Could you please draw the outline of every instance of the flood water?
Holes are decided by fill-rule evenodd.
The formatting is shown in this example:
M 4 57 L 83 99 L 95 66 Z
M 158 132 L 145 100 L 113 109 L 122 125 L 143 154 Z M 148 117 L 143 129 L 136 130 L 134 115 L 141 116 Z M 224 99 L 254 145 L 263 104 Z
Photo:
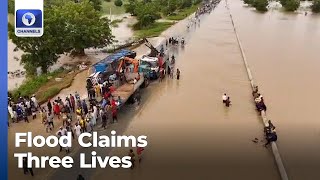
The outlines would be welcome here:
M 289 178 L 297 180 L 304 179 L 312 180 L 320 178 L 319 167 L 320 169 L 320 122 L 317 113 L 319 111 L 320 89 L 318 77 L 320 77 L 320 58 L 319 54 L 320 40 L 320 15 L 289 14 L 285 14 L 278 11 L 270 11 L 266 14 L 260 14 L 242 6 L 241 1 L 230 1 L 231 9 L 239 35 L 255 80 L 258 84 L 266 100 L 268 108 L 268 117 L 273 120 L 277 127 L 278 139 L 278 147 L 283 159 Z
M 251 90 L 240 52 L 225 3 L 223 0 L 213 13 L 201 19 L 201 26 L 187 38 L 187 45 L 184 51 L 180 51 L 176 67 L 181 68 L 182 76 L 180 81 L 168 79 L 155 87 L 149 87 L 148 91 L 151 95 L 139 114 L 135 116 L 127 132 L 129 134 L 148 134 L 149 144 L 143 163 L 139 165 L 138 172 L 121 172 L 110 173 L 110 177 L 119 177 L 135 179 L 149 179 L 153 177 L 173 179 L 177 177 L 189 179 L 280 179 L 271 150 L 263 148 L 261 142 L 255 144 L 250 140 L 256 137 L 262 140 L 262 121 L 255 111 L 251 97 Z M 289 177 L 294 180 L 309 180 L 320 179 L 320 175 L 318 171 L 320 167 L 320 122 L 317 115 L 320 85 L 317 80 L 320 75 L 320 61 L 318 52 L 320 40 L 320 17 L 315 15 L 289 14 L 274 10 L 264 14 L 260 14 L 249 8 L 243 6 L 241 1 L 234 0 L 229 2 L 230 8 L 255 81 L 259 86 L 268 106 L 267 114 L 277 127 L 278 139 L 277 144 Z M 232 106 L 228 109 L 221 104 L 221 95 L 225 92 L 231 96 Z M 100 178 L 107 175 L 104 171 L 98 171 L 95 177 Z M 173 29 L 170 33 L 178 31 Z
M 119 169 L 80 170 L 78 166 L 74 170 L 62 169 L 43 179 L 62 179 L 67 177 L 74 178 L 78 173 L 82 173 L 87 179 L 193 179 L 211 179 L 232 180 L 236 179 L 255 180 L 276 180 L 280 179 L 271 149 L 263 147 L 263 125 L 252 101 L 251 90 L 236 38 L 227 9 L 223 0 L 212 13 L 201 18 L 201 26 L 186 32 L 186 24 L 180 23 L 167 31 L 165 35 L 180 35 L 186 37 L 186 45 L 184 49 L 176 48 L 171 48 L 170 53 L 178 54 L 176 65 L 181 71 L 181 80 L 166 78 L 162 83 L 154 82 L 147 88 L 142 90 L 142 105 L 136 109 L 129 105 L 129 112 L 120 112 L 118 127 L 128 135 L 148 135 L 148 144 L 142 161 L 135 170 Z M 268 107 L 267 115 L 274 123 L 277 129 L 278 139 L 277 144 L 290 180 L 313 180 L 320 179 L 319 169 L 320 165 L 320 122 L 317 116 L 320 86 L 317 79 L 320 75 L 320 61 L 318 53 L 320 38 L 320 17 L 311 15 L 305 16 L 301 14 L 287 14 L 277 11 L 270 11 L 265 14 L 257 13 L 251 9 L 243 6 L 240 0 L 229 1 L 230 8 L 255 81 L 259 86 Z M 221 101 L 222 93 L 226 93 L 231 97 L 232 105 L 229 109 L 224 107 Z M 111 150 L 86 148 L 82 151 L 89 155 L 92 150 L 97 151 L 98 155 L 107 156 Z M 115 149 L 110 153 L 119 156 L 127 154 L 128 149 Z M 252 143 L 253 138 L 259 138 L 259 143 Z M 99 134 L 109 134 L 104 131 L 99 131 Z
M 167 78 L 162 82 L 147 88 L 143 94 L 145 98 L 141 109 L 134 117 L 128 129 L 124 134 L 144 134 L 148 136 L 149 142 L 143 161 L 139 166 L 137 171 L 119 170 L 97 170 L 94 180 L 107 177 L 111 179 L 195 179 L 248 179 L 252 180 L 259 179 L 280 179 L 271 150 L 263 147 L 262 141 L 256 144 L 250 141 L 255 138 L 263 139 L 263 124 L 256 112 L 253 104 L 250 86 L 228 12 L 222 2 L 211 14 L 202 18 L 200 27 L 187 35 L 186 46 L 184 50 L 180 49 L 176 67 L 181 69 L 182 75 L 180 80 Z M 224 92 L 231 96 L 232 105 L 229 109 L 223 106 L 221 97 Z M 176 29 L 168 32 L 177 32 Z

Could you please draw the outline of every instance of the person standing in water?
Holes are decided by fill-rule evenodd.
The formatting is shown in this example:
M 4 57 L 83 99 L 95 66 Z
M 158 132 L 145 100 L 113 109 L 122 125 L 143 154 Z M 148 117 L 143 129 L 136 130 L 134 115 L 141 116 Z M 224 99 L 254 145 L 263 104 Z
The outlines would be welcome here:
M 23 166 L 24 174 L 26 174 L 30 172 L 31 176 L 35 176 L 34 175 L 32 168 L 29 168 L 27 165 L 27 160 L 28 162 L 27 157 L 23 157 Z
M 180 78 L 180 73 L 181 73 L 179 69 L 177 67 L 176 77 L 177 75 L 177 80 L 181 79 Z
M 227 97 L 226 93 L 224 93 L 222 97 L 222 102 L 225 103 L 226 103 Z
M 226 107 L 229 107 L 231 104 L 230 97 L 227 97 L 227 100 L 225 102 Z
M 131 160 L 130 160 L 132 164 L 131 169 L 133 169 L 135 165 L 135 155 L 133 150 L 131 148 L 128 155 L 131 157 Z

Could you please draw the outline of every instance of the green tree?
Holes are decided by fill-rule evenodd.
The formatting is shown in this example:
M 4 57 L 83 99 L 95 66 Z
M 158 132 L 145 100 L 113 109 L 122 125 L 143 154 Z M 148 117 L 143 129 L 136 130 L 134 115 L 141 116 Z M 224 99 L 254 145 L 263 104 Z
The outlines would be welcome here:
M 15 14 L 15 1 L 13 0 L 8 0 L 8 13 Z
M 137 6 L 135 11 L 137 15 L 137 18 L 138 22 L 135 26 L 135 28 L 141 28 L 146 27 L 154 23 L 156 19 L 160 18 L 160 14 L 158 12 L 157 7 L 154 2 L 148 3 L 139 2 L 138 6 Z
M 255 0 L 244 0 L 244 3 L 249 5 L 253 5 L 254 1 Z
M 68 33 L 66 34 L 65 39 L 68 43 L 67 50 L 73 50 L 73 52 L 80 55 L 84 55 L 84 49 L 91 47 L 102 47 L 112 42 L 112 37 L 108 19 L 104 18 L 100 18 L 100 14 L 92 7 L 88 1 L 83 1 L 79 3 L 70 2 L 66 2 L 62 7 L 57 9 L 57 14 L 59 14 L 65 18 L 65 22 L 66 24 L 65 28 Z
M 90 0 L 91 3 L 95 10 L 100 11 L 102 10 L 102 5 L 101 7 L 102 3 L 101 0 Z
M 21 57 L 21 63 L 25 66 L 27 70 L 32 66 L 37 67 L 42 67 L 43 72 L 47 72 L 48 67 L 52 65 L 57 61 L 59 54 L 62 54 L 64 51 L 64 45 L 65 47 L 64 41 L 63 34 L 67 33 L 64 27 L 65 26 L 64 22 L 63 17 L 56 15 L 52 9 L 46 9 L 46 16 L 44 16 L 44 23 L 45 23 L 43 36 L 38 38 L 22 38 L 15 36 L 14 27 L 11 25 L 9 25 L 9 36 L 17 47 L 26 53 Z M 29 71 L 29 73 L 33 73 Z
M 267 9 L 268 4 L 268 0 L 254 0 L 253 5 L 256 9 L 256 10 L 261 12 L 265 12 L 269 9 Z
M 191 7 L 193 3 L 192 0 L 181 0 L 180 3 L 179 7 L 180 9 L 187 8 Z
M 123 4 L 122 0 L 115 0 L 114 4 L 116 4 L 114 5 L 119 7 L 123 5 Z
M 300 0 L 280 0 L 281 5 L 283 6 L 286 11 L 294 11 L 298 9 L 300 5 Z
M 312 12 L 317 13 L 319 13 L 320 11 L 320 0 L 313 0 L 313 3 L 311 7 L 312 11 Z
M 179 3 L 178 0 L 164 0 L 159 2 L 160 6 L 161 8 L 162 6 L 162 13 L 165 15 L 173 14 L 178 8 L 179 7 Z
M 107 19 L 100 19 L 99 12 L 95 10 L 89 1 L 84 1 L 77 3 L 73 1 L 68 1 L 57 5 L 55 4 L 45 8 L 46 14 L 44 17 L 44 33 L 42 37 L 36 38 L 20 38 L 15 36 L 13 27 L 9 25 L 10 30 L 9 32 L 9 36 L 19 49 L 25 52 L 21 59 L 22 64 L 28 67 L 32 66 L 37 67 L 41 67 L 43 72 L 46 73 L 49 67 L 56 62 L 60 54 L 66 53 L 72 51 L 80 54 L 84 54 L 84 49 L 91 47 L 101 47 L 112 42 L 112 38 L 111 31 L 109 27 L 109 23 Z
M 129 3 L 127 4 L 125 4 L 125 9 L 126 13 L 130 13 L 131 15 L 136 16 L 137 14 L 136 15 L 135 10 L 137 6 L 137 1 L 135 0 L 129 0 Z

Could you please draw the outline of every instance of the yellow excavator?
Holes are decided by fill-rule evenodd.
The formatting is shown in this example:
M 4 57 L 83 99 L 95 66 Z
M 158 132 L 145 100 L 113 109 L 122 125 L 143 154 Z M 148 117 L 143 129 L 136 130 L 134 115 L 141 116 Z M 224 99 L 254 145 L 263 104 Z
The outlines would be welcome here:
M 135 59 L 127 57 L 125 57 L 121 59 L 117 70 L 119 72 L 121 72 L 121 69 L 124 67 L 126 67 L 126 63 L 129 63 L 134 65 L 134 69 L 133 70 L 134 73 L 138 73 L 139 69 L 139 61 Z

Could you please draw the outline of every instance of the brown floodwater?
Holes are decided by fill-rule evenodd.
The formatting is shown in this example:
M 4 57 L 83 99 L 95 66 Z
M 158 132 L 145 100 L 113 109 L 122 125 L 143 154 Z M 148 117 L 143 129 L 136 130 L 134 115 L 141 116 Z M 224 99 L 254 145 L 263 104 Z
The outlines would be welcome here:
M 246 56 L 255 80 L 259 85 L 268 106 L 268 117 L 274 121 L 278 131 L 278 147 L 282 157 L 290 179 L 299 180 L 301 179 L 306 180 L 320 179 L 320 145 L 319 141 L 320 135 L 320 122 L 317 113 L 319 111 L 320 87 L 318 77 L 320 77 L 320 58 L 319 54 L 320 46 L 320 15 L 289 14 L 274 10 L 264 14 L 257 13 L 251 9 L 243 7 L 242 2 L 234 0 L 230 2 L 231 9 Z
M 88 179 L 129 179 L 133 180 L 156 179 L 205 179 L 232 180 L 236 179 L 253 180 L 276 180 L 280 178 L 271 150 L 263 147 L 263 124 L 255 109 L 252 99 L 250 86 L 228 12 L 223 1 L 210 15 L 202 17 L 200 26 L 186 31 L 186 22 L 179 23 L 164 33 L 165 36 L 184 36 L 187 44 L 183 50 L 178 47 L 170 48 L 170 53 L 178 54 L 176 67 L 181 70 L 181 80 L 166 78 L 162 83 L 154 82 L 147 88 L 142 90 L 142 104 L 137 108 L 130 106 L 119 114 L 119 122 L 116 126 L 125 134 L 139 135 L 143 134 L 148 136 L 148 146 L 145 150 L 143 161 L 133 170 L 119 170 L 103 169 L 89 170 L 76 168 L 70 170 L 64 169 L 56 172 L 46 179 L 63 179 L 67 177 L 73 178 L 80 172 Z M 258 13 L 249 8 L 243 6 L 240 0 L 229 1 L 230 8 L 255 81 L 259 86 L 268 106 L 267 115 L 274 123 L 277 128 L 278 140 L 277 144 L 289 177 L 294 180 L 313 180 L 320 179 L 319 169 L 320 165 L 320 122 L 317 118 L 320 85 L 317 79 L 320 75 L 320 61 L 318 53 L 320 40 L 320 17 L 312 15 L 305 16 L 301 14 L 287 14 L 277 11 L 270 11 L 265 14 Z M 231 98 L 232 106 L 228 108 L 224 107 L 221 101 L 222 93 L 227 93 Z M 111 150 L 86 148 L 80 151 L 89 154 L 94 149 L 99 155 L 107 156 Z M 128 149 L 112 149 L 111 154 L 120 155 L 125 155 Z M 99 131 L 99 135 L 106 134 L 115 127 L 111 126 L 107 131 Z M 259 138 L 258 144 L 251 141 L 255 138 Z
M 148 136 L 149 144 L 144 155 L 143 161 L 135 171 L 121 170 L 97 171 L 93 179 L 107 178 L 112 179 L 223 179 L 227 180 L 240 179 L 252 180 L 261 179 L 275 180 L 280 179 L 271 150 L 263 147 L 263 124 L 256 112 L 253 104 L 250 86 L 228 12 L 222 2 L 211 14 L 203 17 L 200 26 L 186 35 L 186 47 L 182 50 L 171 50 L 179 53 L 176 68 L 181 69 L 181 80 L 167 78 L 164 82 L 152 85 L 143 91 L 144 101 L 139 113 L 133 116 L 131 124 L 125 134 L 144 134 Z M 223 93 L 227 93 L 231 97 L 232 105 L 229 109 L 222 105 L 221 98 Z M 259 137 L 259 143 L 255 144 L 251 140 Z

